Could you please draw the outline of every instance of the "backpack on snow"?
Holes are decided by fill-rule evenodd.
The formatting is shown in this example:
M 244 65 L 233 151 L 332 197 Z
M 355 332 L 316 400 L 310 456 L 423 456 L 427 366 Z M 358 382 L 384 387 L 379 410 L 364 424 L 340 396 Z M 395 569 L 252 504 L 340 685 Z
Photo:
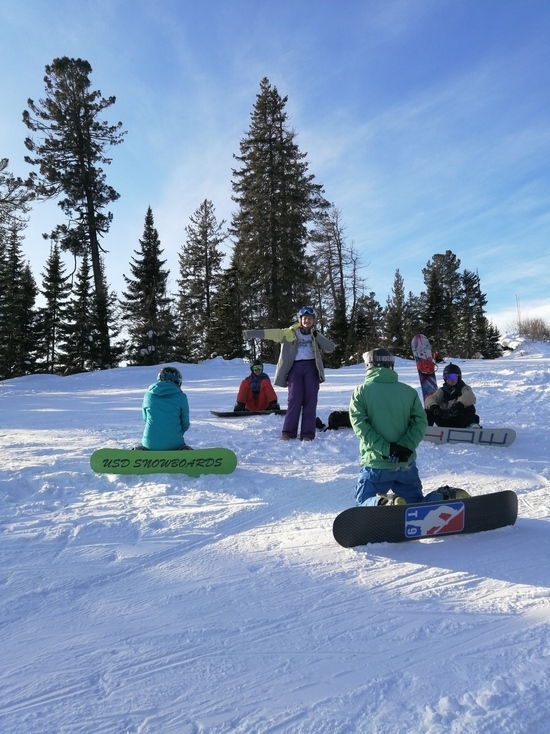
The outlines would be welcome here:
M 328 426 L 327 430 L 337 430 L 340 428 L 352 428 L 351 423 L 349 415 L 349 411 L 345 410 L 338 410 L 330 413 L 328 417 Z

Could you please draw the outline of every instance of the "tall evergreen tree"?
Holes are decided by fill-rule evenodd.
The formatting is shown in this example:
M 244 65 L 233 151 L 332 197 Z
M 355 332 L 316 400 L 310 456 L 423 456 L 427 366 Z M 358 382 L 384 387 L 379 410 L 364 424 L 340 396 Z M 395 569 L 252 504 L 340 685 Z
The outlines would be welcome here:
M 410 347 L 413 337 L 418 333 L 422 331 L 422 302 L 421 297 L 414 295 L 410 290 L 405 301 L 403 316 L 403 334 L 404 346 L 408 345 L 409 353 L 402 356 L 410 357 Z
M 91 268 L 88 254 L 85 252 L 82 257 L 79 269 L 76 275 L 75 283 L 68 301 L 68 312 L 70 316 L 66 325 L 66 337 L 61 358 L 66 373 L 78 373 L 94 369 L 98 362 L 97 344 L 98 346 L 97 333 L 95 328 L 93 288 Z
M 238 280 L 238 274 L 235 268 L 230 267 L 222 274 L 219 287 L 213 298 L 213 310 L 214 316 L 211 324 L 210 333 L 212 342 L 215 346 L 213 352 L 229 360 L 242 356 L 242 330 L 240 298 L 240 292 Z M 259 353 L 252 356 L 264 359 L 263 355 Z
M 407 340 L 405 328 L 405 317 L 406 303 L 404 281 L 398 268 L 395 273 L 394 282 L 392 288 L 392 295 L 388 297 L 384 314 L 384 342 L 394 355 L 406 358 L 410 357 L 410 340 Z
M 185 228 L 186 240 L 179 254 L 179 265 L 180 271 L 178 299 L 179 343 L 186 345 L 187 354 L 193 361 L 204 360 L 219 348 L 213 333 L 215 315 L 213 307 L 214 296 L 219 286 L 222 270 L 223 253 L 219 248 L 226 238 L 223 229 L 224 222 L 217 223 L 213 203 L 205 199 L 190 218 L 190 224 Z
M 128 289 L 122 293 L 121 305 L 129 338 L 126 354 L 129 363 L 135 365 L 151 365 L 172 360 L 176 327 L 171 305 L 172 297 L 168 294 L 167 285 L 170 271 L 163 268 L 167 260 L 161 260 L 162 250 L 158 233 L 155 227 L 152 209 L 148 207 L 145 218 L 144 230 L 139 250 L 135 251 L 136 257 L 132 258 L 130 268 L 133 279 L 123 275 Z
M 21 247 L 21 226 L 14 223 L 7 237 L 0 233 L 0 379 L 18 377 L 34 371 L 36 348 L 34 339 L 35 331 L 35 305 L 37 289 L 30 267 L 24 260 Z
M 80 256 L 86 251 L 90 254 L 94 277 L 96 306 L 99 322 L 100 368 L 109 368 L 113 363 L 109 335 L 108 310 L 109 295 L 105 292 L 101 253 L 100 238 L 108 232 L 112 218 L 112 213 L 104 210 L 119 198 L 119 194 L 107 183 L 103 167 L 112 161 L 106 154 L 107 147 L 120 144 L 123 138 L 122 123 L 111 125 L 101 119 L 102 113 L 116 102 L 115 97 L 103 98 L 100 91 L 90 91 L 90 75 L 93 70 L 87 61 L 64 57 L 54 59 L 52 64 L 46 66 L 45 86 L 46 96 L 37 104 L 31 99 L 27 100 L 29 109 L 23 112 L 23 120 L 28 129 L 39 136 L 36 140 L 32 137 L 26 137 L 25 144 L 31 155 L 24 159 L 39 169 L 31 174 L 29 181 L 37 196 L 44 198 L 62 196 L 58 203 L 69 222 L 58 226 L 55 234 L 63 247 Z
M 314 176 L 308 173 L 306 154 L 300 151 L 295 141 L 295 132 L 289 128 L 285 109 L 287 97 L 281 98 L 276 87 L 272 87 L 268 79 L 263 78 L 251 118 L 251 124 L 247 134 L 240 144 L 240 155 L 235 157 L 241 167 L 233 171 L 233 198 L 238 207 L 232 221 L 231 233 L 236 241 L 231 264 L 239 273 L 241 321 L 244 326 L 287 324 L 298 308 L 307 300 L 312 288 L 312 268 L 306 257 L 306 248 L 310 241 L 309 228 L 320 211 L 329 206 L 322 195 L 322 186 L 314 183 Z
M 371 349 L 379 347 L 383 342 L 384 319 L 383 308 L 376 299 L 374 291 L 359 297 L 357 304 L 356 313 L 352 322 L 353 330 L 353 340 L 351 344 L 353 348 L 349 358 L 360 364 L 363 353 Z
M 19 177 L 15 177 L 8 169 L 9 161 L 6 157 L 0 160 L 0 233 L 7 235 L 14 225 L 22 225 L 29 210 L 29 200 L 31 199 L 32 193 Z
M 60 368 L 60 356 L 63 344 L 66 339 L 67 324 L 69 319 L 68 310 L 68 300 L 70 295 L 71 287 L 69 280 L 65 275 L 65 266 L 61 259 L 60 250 L 58 243 L 54 243 L 42 276 L 42 288 L 39 290 L 45 301 L 45 306 L 38 310 L 38 318 L 36 323 L 37 337 L 37 360 L 41 369 L 52 374 Z
M 485 307 L 487 303 L 486 295 L 482 293 L 479 274 L 468 270 L 464 270 L 461 281 L 461 297 L 459 307 L 459 313 L 457 321 L 458 326 L 455 344 L 455 352 L 466 358 L 472 358 L 478 356 L 493 358 L 500 355 L 497 348 L 499 334 L 490 324 L 485 315 Z
M 460 267 L 460 260 L 448 249 L 444 254 L 435 254 L 432 259 L 423 270 L 424 280 L 427 289 L 421 294 L 422 306 L 423 333 L 430 339 L 433 347 L 439 351 L 448 352 L 453 342 L 453 330 L 456 325 L 461 284 Z

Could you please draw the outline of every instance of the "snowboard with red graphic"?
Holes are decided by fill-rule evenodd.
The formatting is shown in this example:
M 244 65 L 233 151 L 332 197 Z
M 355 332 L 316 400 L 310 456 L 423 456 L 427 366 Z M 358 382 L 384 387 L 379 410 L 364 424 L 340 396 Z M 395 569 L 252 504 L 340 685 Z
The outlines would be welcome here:
M 429 340 L 422 334 L 416 334 L 413 338 L 411 344 L 413 355 L 415 359 L 421 386 L 424 402 L 426 398 L 437 390 L 437 380 L 435 374 L 437 366 L 432 354 L 432 350 Z

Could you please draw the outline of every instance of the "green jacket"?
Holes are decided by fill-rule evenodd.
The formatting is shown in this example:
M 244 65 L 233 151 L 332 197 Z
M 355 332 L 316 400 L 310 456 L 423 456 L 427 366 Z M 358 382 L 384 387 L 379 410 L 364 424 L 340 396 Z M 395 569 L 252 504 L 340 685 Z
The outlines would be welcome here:
M 404 383 L 399 383 L 397 373 L 393 370 L 383 367 L 367 370 L 365 382 L 354 390 L 350 403 L 349 410 L 352 427 L 360 439 L 360 448 L 361 464 L 374 468 L 390 468 L 398 466 L 381 457 L 390 455 L 390 443 L 397 443 L 414 451 L 410 459 L 401 465 L 409 464 L 416 459 L 416 449 L 423 437 L 427 426 L 426 414 L 416 390 Z

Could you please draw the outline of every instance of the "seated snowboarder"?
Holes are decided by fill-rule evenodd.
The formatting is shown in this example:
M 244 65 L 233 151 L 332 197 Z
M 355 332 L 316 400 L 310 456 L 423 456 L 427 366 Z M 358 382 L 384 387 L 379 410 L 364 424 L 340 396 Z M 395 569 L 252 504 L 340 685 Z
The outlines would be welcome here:
M 464 383 L 460 367 L 452 362 L 444 367 L 443 375 L 444 385 L 425 399 L 425 407 L 429 426 L 435 425 L 442 427 L 467 428 L 467 427 L 480 428 L 480 419 L 475 410 L 476 397 L 470 386 Z
M 142 445 L 135 448 L 149 450 L 172 450 L 189 449 L 184 440 L 184 434 L 190 427 L 188 398 L 181 390 L 182 376 L 177 368 L 168 366 L 161 369 L 158 374 L 157 382 L 151 385 L 145 394 L 142 405 L 142 414 L 145 425 L 142 440 Z
M 237 397 L 237 401 L 234 408 L 234 412 L 251 411 L 280 410 L 280 408 L 277 397 L 269 377 L 263 370 L 263 363 L 257 359 L 252 362 L 250 369 L 251 374 L 241 382 Z

